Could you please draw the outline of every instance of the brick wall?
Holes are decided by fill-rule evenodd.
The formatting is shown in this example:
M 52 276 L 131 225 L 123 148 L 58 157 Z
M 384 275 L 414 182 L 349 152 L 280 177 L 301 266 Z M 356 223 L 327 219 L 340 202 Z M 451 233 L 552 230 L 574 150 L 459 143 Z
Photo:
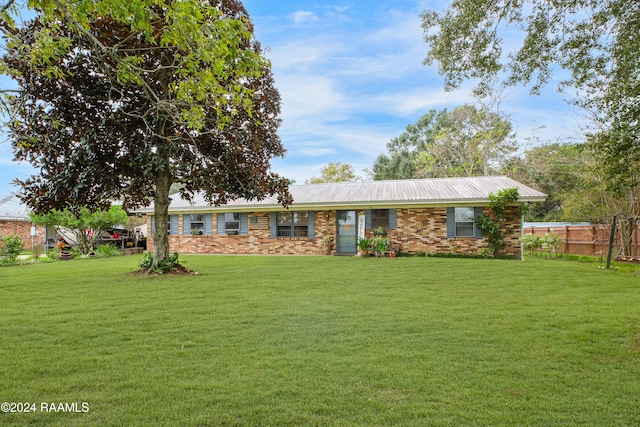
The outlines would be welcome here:
M 484 240 L 479 240 L 475 238 L 459 238 L 451 239 L 447 238 L 447 215 L 446 208 L 416 208 L 414 209 L 398 209 L 397 214 L 397 229 L 391 231 L 390 237 L 400 245 L 402 251 L 414 253 L 474 253 L 479 251 L 482 247 L 486 247 Z
M 404 253 L 434 253 L 477 254 L 488 247 L 486 239 L 466 238 L 457 238 L 453 239 L 447 238 L 447 217 L 446 208 L 411 208 L 409 209 L 397 209 L 397 230 L 389 230 L 389 236 L 395 244 L 399 245 Z M 503 253 L 510 255 L 520 255 L 520 216 L 518 207 L 507 208 L 506 214 L 510 222 L 509 230 L 503 229 L 503 233 L 506 235 L 505 242 L 507 246 Z
M 325 236 L 330 236 L 334 241 L 335 229 L 335 212 L 329 212 L 328 219 L 323 211 L 318 211 L 316 215 L 315 225 L 316 229 L 315 238 L 271 238 L 269 228 L 263 229 L 250 229 L 248 235 L 216 235 L 217 215 L 213 214 L 213 235 L 169 235 L 169 243 L 172 252 L 196 254 L 239 254 L 320 255 L 324 253 L 322 241 Z M 269 224 L 269 212 L 249 213 L 249 216 L 259 218 L 258 222 Z M 183 216 L 179 214 L 179 231 L 183 230 Z M 147 250 L 152 252 L 153 248 L 152 239 L 148 239 Z M 335 241 L 333 247 L 332 253 L 335 253 Z M 150 230 L 150 218 L 147 224 Z
M 329 237 L 331 244 L 331 254 L 335 254 L 336 211 L 317 211 L 315 217 L 315 238 L 271 238 L 269 227 L 258 229 L 250 229 L 248 235 L 216 235 L 216 214 L 213 215 L 213 226 L 214 234 L 209 236 L 175 235 L 169 236 L 169 240 L 171 251 L 196 254 L 237 254 L 324 255 L 323 238 Z M 446 208 L 442 208 L 409 208 L 397 209 L 397 229 L 387 231 L 393 247 L 400 247 L 403 252 L 416 254 L 428 252 L 433 253 L 478 253 L 487 247 L 486 239 L 465 238 L 447 239 L 447 220 Z M 505 240 L 507 244 L 506 254 L 520 255 L 520 221 L 519 208 L 515 207 L 507 209 L 507 214 L 511 221 L 512 232 Z M 259 217 L 258 224 L 269 224 L 269 212 L 264 212 L 249 213 L 250 217 Z M 153 249 L 152 239 L 148 239 L 148 251 Z M 179 215 L 179 230 L 182 230 L 182 215 Z M 367 230 L 366 237 L 372 237 L 371 231 Z M 357 215 L 364 215 L 364 210 L 359 210 Z M 150 230 L 150 216 L 147 223 Z
M 18 220 L 0 220 L 0 237 L 5 237 L 9 235 L 17 234 L 27 245 L 30 249 L 31 240 L 30 231 L 32 224 L 30 221 Z M 44 229 L 37 228 L 40 235 L 42 234 Z

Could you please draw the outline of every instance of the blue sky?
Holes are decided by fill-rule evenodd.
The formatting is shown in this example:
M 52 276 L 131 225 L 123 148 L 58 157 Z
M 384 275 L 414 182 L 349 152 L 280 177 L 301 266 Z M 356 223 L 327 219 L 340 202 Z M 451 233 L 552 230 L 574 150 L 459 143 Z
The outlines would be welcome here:
M 318 176 L 323 164 L 340 161 L 352 164 L 357 174 L 364 176 L 363 168 L 371 168 L 377 156 L 385 152 L 387 142 L 404 131 L 405 127 L 432 109 L 452 108 L 473 101 L 469 87 L 446 93 L 436 66 L 426 67 L 422 65 L 426 52 L 419 16 L 422 10 L 446 7 L 447 1 L 370 0 L 366 1 L 266 0 L 244 0 L 244 4 L 254 22 L 256 37 L 268 51 L 266 55 L 272 62 L 276 83 L 282 97 L 282 125 L 279 133 L 288 152 L 284 159 L 274 159 L 271 169 L 301 184 L 312 176 Z M 508 89 L 508 98 L 502 102 L 502 110 L 513 122 L 519 140 L 523 146 L 541 142 L 575 138 L 585 121 L 581 112 L 569 107 L 551 84 L 537 97 L 530 96 L 527 88 L 517 87 Z M 29 165 L 13 163 L 10 142 L 2 142 L 0 146 L 0 196 L 16 190 L 10 183 L 16 177 L 23 178 L 33 172 Z M 505 40 L 506 47 L 512 41 Z

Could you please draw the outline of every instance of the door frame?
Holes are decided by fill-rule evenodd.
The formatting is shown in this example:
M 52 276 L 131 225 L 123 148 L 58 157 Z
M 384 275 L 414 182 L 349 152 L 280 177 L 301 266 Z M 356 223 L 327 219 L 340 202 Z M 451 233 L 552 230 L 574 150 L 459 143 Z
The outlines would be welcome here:
M 336 210 L 336 255 L 353 255 L 357 254 L 357 243 L 359 227 L 359 223 L 358 220 L 360 216 L 357 210 Z M 354 225 L 354 238 L 353 251 L 345 252 L 340 251 L 340 222 L 339 213 L 342 212 L 349 212 L 354 214 L 353 227 Z

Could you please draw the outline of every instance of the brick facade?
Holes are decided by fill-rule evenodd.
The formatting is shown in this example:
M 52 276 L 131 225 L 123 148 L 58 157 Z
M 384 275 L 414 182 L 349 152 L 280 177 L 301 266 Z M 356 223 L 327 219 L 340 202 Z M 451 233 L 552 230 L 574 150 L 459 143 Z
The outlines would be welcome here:
M 216 235 L 217 215 L 213 214 L 213 235 L 183 235 L 183 214 L 178 216 L 178 228 L 181 234 L 168 236 L 171 251 L 187 254 L 262 254 L 285 255 L 324 255 L 323 239 L 327 236 L 331 242 L 331 254 L 336 254 L 336 211 L 318 210 L 315 216 L 315 236 L 311 238 L 272 238 L 269 227 L 250 227 L 248 235 Z M 447 214 L 445 206 L 435 208 L 396 208 L 397 228 L 387 232 L 394 248 L 399 247 L 402 252 L 414 254 L 427 253 L 436 253 L 477 254 L 487 247 L 487 239 L 465 238 L 447 238 Z M 518 207 L 507 208 L 507 216 L 510 221 L 510 232 L 505 239 L 507 245 L 506 254 L 513 255 L 520 255 L 520 216 Z M 250 212 L 249 217 L 257 217 L 257 224 L 269 224 L 269 212 Z M 153 243 L 150 237 L 147 246 L 148 251 L 153 250 Z M 371 230 L 366 230 L 367 237 L 372 237 Z M 151 230 L 151 220 L 148 216 L 148 229 Z M 359 216 L 365 214 L 363 209 L 357 211 Z
M 0 238 L 15 234 L 16 234 L 26 243 L 30 245 L 31 239 L 30 233 L 32 224 L 29 220 L 0 220 Z M 38 232 L 41 233 L 43 229 L 39 229 Z
M 452 239 L 447 237 L 447 217 L 446 208 L 410 208 L 397 210 L 397 230 L 389 230 L 389 235 L 394 243 L 400 246 L 403 252 L 412 253 L 425 253 L 440 254 L 444 253 L 465 254 L 477 254 L 488 248 L 487 239 L 465 238 L 456 238 Z M 503 254 L 514 255 L 520 255 L 520 231 L 521 227 L 519 207 L 512 207 L 506 209 L 506 214 L 509 221 L 509 230 L 504 229 L 506 248 Z

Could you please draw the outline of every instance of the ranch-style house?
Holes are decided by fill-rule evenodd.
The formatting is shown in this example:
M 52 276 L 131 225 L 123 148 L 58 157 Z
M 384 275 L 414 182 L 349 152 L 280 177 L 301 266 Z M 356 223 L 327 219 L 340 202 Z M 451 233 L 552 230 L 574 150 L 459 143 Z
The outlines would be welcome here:
M 294 202 L 285 210 L 274 197 L 258 201 L 236 200 L 222 206 L 210 206 L 201 198 L 196 197 L 192 204 L 174 195 L 169 208 L 169 240 L 171 251 L 188 254 L 277 254 L 316 255 L 324 254 L 327 244 L 334 255 L 354 255 L 357 251 L 357 240 L 362 237 L 371 238 L 375 232 L 384 232 L 390 240 L 392 248 L 407 253 L 445 253 L 468 254 L 479 253 L 489 245 L 477 225 L 477 218 L 488 211 L 490 194 L 497 194 L 500 190 L 517 187 L 519 191 L 519 201 L 507 209 L 508 227 L 506 254 L 520 255 L 520 238 L 522 228 L 521 207 L 528 203 L 544 201 L 546 195 L 505 176 L 425 179 L 297 185 L 289 186 Z M 147 223 L 152 235 L 155 231 L 152 206 L 137 212 L 148 216 Z M 152 239 L 148 239 L 148 250 L 152 250 Z

